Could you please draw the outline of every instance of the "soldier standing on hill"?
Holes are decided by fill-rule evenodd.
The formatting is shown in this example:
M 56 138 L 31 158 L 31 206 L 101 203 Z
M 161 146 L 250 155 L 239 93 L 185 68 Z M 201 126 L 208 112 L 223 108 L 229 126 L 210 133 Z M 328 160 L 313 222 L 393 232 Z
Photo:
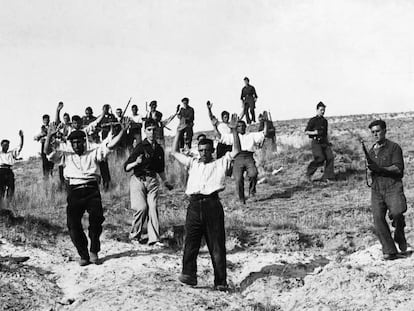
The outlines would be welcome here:
M 156 142 L 156 131 L 157 125 L 154 120 L 149 119 L 144 123 L 146 138 L 135 147 L 124 165 L 125 172 L 135 171 L 130 180 L 130 193 L 131 207 L 135 212 L 131 230 L 129 236 L 131 240 L 135 239 L 142 242 L 144 240 L 141 235 L 144 223 L 148 218 L 148 244 L 155 246 L 163 246 L 160 240 L 159 225 L 157 204 L 159 183 L 156 175 L 160 176 L 166 188 L 171 190 L 172 186 L 167 182 L 164 170 L 165 166 L 163 148 Z
M 371 203 L 375 228 L 381 244 L 385 260 L 393 260 L 399 258 L 395 243 L 397 243 L 401 252 L 404 253 L 407 251 L 407 243 L 404 231 L 405 224 L 404 213 L 407 209 L 406 199 L 404 194 L 402 180 L 404 172 L 404 164 L 402 150 L 398 144 L 386 139 L 386 123 L 382 120 L 375 120 L 369 124 L 369 128 L 376 142 L 369 151 L 369 162 L 368 167 L 371 172 L 372 179 L 371 194 Z M 392 220 L 392 226 L 395 227 L 394 238 L 393 240 L 389 227 L 385 218 L 388 209 L 389 218 Z
M 1 141 L 0 162 L 0 201 L 6 196 L 7 200 L 11 200 L 14 195 L 15 185 L 15 181 L 14 174 L 12 168 L 18 158 L 21 151 L 23 147 L 24 137 L 21 129 L 19 132 L 20 139 L 20 143 L 19 148 L 14 149 L 9 151 L 9 140 L 5 139 Z
M 42 166 L 44 179 L 48 179 L 53 173 L 54 164 L 48 160 L 45 153 L 44 152 L 44 144 L 49 126 L 50 120 L 50 116 L 46 114 L 42 116 L 43 125 L 41 127 L 41 132 L 37 135 L 33 139 L 41 142 L 41 152 Z
M 312 152 L 314 159 L 308 166 L 306 176 L 310 182 L 312 175 L 316 172 L 317 168 L 325 163 L 324 174 L 320 181 L 335 180 L 334 169 L 334 157 L 328 139 L 328 123 L 324 116 L 326 105 L 321 102 L 319 102 L 316 107 L 317 111 L 317 115 L 309 120 L 305 132 L 312 140 L 311 144 L 312 148 Z
M 240 150 L 240 144 L 239 137 L 236 131 L 237 121 L 237 115 L 233 115 L 229 126 L 232 130 L 234 141 L 234 145 L 233 152 L 228 152 L 220 159 L 214 160 L 212 155 L 214 151 L 213 141 L 209 139 L 203 139 L 198 142 L 199 159 L 192 158 L 179 152 L 179 148 L 178 141 L 185 127 L 184 124 L 179 125 L 173 144 L 171 153 L 177 161 L 184 165 L 188 170 L 189 177 L 188 178 L 186 193 L 189 197 L 189 205 L 187 209 L 187 213 L 185 225 L 186 234 L 183 258 L 183 264 L 182 273 L 179 277 L 179 281 L 185 284 L 193 286 L 197 285 L 197 264 L 196 262 L 199 251 L 202 236 L 204 235 L 210 254 L 213 263 L 214 273 L 214 281 L 215 289 L 223 291 L 227 290 L 226 271 L 226 256 L 225 239 L 224 216 L 223 208 L 218 195 L 225 187 L 225 178 L 226 172 L 232 160 Z
M 98 165 L 120 141 L 128 125 L 124 124 L 121 132 L 109 142 L 104 142 L 98 145 L 87 147 L 86 133 L 81 130 L 72 131 L 68 137 L 71 146 L 52 146 L 51 140 L 57 131 L 57 126 L 53 123 L 49 128 L 44 147 L 44 151 L 48 158 L 54 162 L 59 164 L 63 159 L 65 176 L 68 180 L 67 209 L 67 225 L 71 239 L 80 256 L 79 264 L 83 266 L 93 263 L 98 264 L 98 253 L 100 250 L 100 242 L 99 238 L 102 231 L 102 224 L 104 220 L 102 205 L 98 181 L 99 180 Z M 84 233 L 81 220 L 86 209 L 89 215 L 89 237 L 91 241 L 89 254 L 88 250 L 88 241 Z
M 178 113 L 176 114 L 180 121 L 180 125 L 183 129 L 179 141 L 179 148 L 184 148 L 184 145 L 186 145 L 190 151 L 192 140 L 193 135 L 194 117 L 194 109 L 189 106 L 189 98 L 184 98 L 181 100 L 183 105 L 182 107 L 178 106 L 177 109 Z
M 251 124 L 251 122 L 256 122 L 255 115 L 255 107 L 257 99 L 257 94 L 255 89 L 249 82 L 249 78 L 245 76 L 244 81 L 245 85 L 242 89 L 241 95 L 240 100 L 241 98 L 243 110 L 240 116 L 241 120 L 245 115 L 247 124 Z

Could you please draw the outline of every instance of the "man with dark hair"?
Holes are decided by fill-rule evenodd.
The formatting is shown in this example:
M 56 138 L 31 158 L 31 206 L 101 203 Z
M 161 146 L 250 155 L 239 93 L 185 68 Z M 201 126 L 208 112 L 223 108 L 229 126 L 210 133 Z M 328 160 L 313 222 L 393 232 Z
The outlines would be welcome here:
M 225 187 L 225 174 L 233 158 L 240 150 L 240 142 L 236 131 L 237 115 L 234 114 L 229 125 L 232 130 L 234 141 L 234 148 L 232 153 L 229 152 L 220 159 L 214 161 L 213 156 L 214 149 L 212 140 L 208 139 L 198 141 L 199 159 L 192 158 L 179 152 L 179 147 L 178 142 L 183 130 L 185 129 L 185 124 L 179 125 L 172 147 L 172 154 L 178 162 L 182 164 L 187 168 L 189 176 L 185 193 L 189 196 L 190 200 L 187 210 L 185 226 L 186 234 L 184 248 L 182 273 L 179 277 L 179 281 L 185 284 L 193 286 L 197 285 L 197 264 L 196 262 L 199 251 L 202 236 L 204 235 L 210 254 L 212 260 L 214 271 L 214 285 L 217 290 L 227 290 L 226 271 L 226 256 L 225 239 L 224 216 L 223 208 L 218 195 Z
M 50 120 L 50 116 L 46 114 L 42 116 L 43 125 L 41 126 L 41 130 L 39 134 L 34 137 L 34 140 L 42 142 L 41 143 L 41 153 L 42 165 L 43 175 L 44 179 L 47 179 L 54 174 L 53 173 L 54 164 L 47 159 L 46 155 L 43 150 L 44 150 L 44 144 L 49 126 Z
M 71 239 L 80 256 L 79 264 L 83 266 L 93 263 L 98 264 L 98 253 L 100 250 L 100 242 L 99 238 L 102 231 L 102 224 L 104 220 L 102 205 L 98 182 L 99 178 L 98 165 L 119 142 L 126 129 L 127 124 L 123 124 L 123 128 L 121 132 L 109 142 L 104 142 L 93 147 L 87 148 L 87 144 L 86 133 L 81 130 L 75 130 L 70 133 L 68 140 L 71 145 L 69 149 L 67 146 L 52 146 L 51 140 L 57 131 L 57 126 L 53 123 L 49 128 L 45 143 L 44 150 L 50 160 L 59 163 L 63 160 L 65 177 L 68 181 L 67 208 L 67 225 Z M 90 254 L 88 251 L 88 241 L 82 227 L 82 216 L 86 210 L 89 215 L 89 224 Z
M 193 135 L 194 117 L 194 109 L 189 106 L 189 99 L 185 97 L 181 100 L 183 107 L 177 106 L 177 112 L 178 110 L 177 116 L 180 121 L 179 126 L 183 128 L 179 141 L 179 148 L 184 148 L 185 144 L 190 150 L 191 148 L 192 139 Z
M 221 116 L 222 120 L 221 122 L 213 115 L 212 110 L 212 106 L 213 104 L 209 101 L 207 101 L 207 106 L 209 114 L 210 119 L 213 125 L 217 127 L 218 132 L 223 135 L 223 134 L 227 135 L 231 134 L 231 130 L 228 126 L 229 121 L 229 117 L 230 115 L 228 111 L 222 111 Z M 232 145 L 228 145 L 222 142 L 221 139 L 218 139 L 216 150 L 216 155 L 217 159 L 221 158 L 227 152 L 232 150 Z
M 83 116 L 81 120 L 78 120 L 78 118 L 75 118 L 77 123 L 73 124 L 73 128 L 78 129 L 83 128 L 87 128 L 91 123 L 95 123 L 96 124 L 97 117 L 93 116 L 93 111 L 91 107 L 87 107 L 85 110 L 85 116 Z M 87 140 L 90 142 L 96 143 L 100 143 L 99 132 L 95 125 L 92 131 L 91 129 L 87 135 Z M 72 116 L 72 123 L 74 122 L 74 118 Z
M 125 163 L 124 168 L 126 172 L 133 170 L 133 174 L 130 180 L 130 195 L 131 207 L 135 212 L 130 233 L 130 239 L 133 240 L 143 241 L 142 232 L 144 223 L 148 218 L 148 244 L 155 246 L 162 246 L 160 239 L 157 201 L 158 197 L 159 183 L 157 179 L 157 174 L 162 180 L 166 188 L 171 190 L 172 186 L 167 182 L 164 170 L 165 166 L 163 148 L 156 142 L 155 133 L 157 126 L 154 120 L 149 119 L 144 123 L 146 138 L 136 146 Z
M 312 153 L 314 157 L 314 159 L 308 166 L 306 174 L 307 179 L 310 181 L 312 176 L 321 165 L 325 164 L 323 176 L 321 179 L 321 181 L 335 180 L 334 167 L 334 156 L 331 149 L 330 144 L 328 140 L 328 121 L 324 117 L 326 106 L 324 103 L 320 102 L 316 105 L 317 115 L 309 120 L 305 130 L 305 134 L 307 134 L 311 140 Z
M 369 156 L 372 162 L 368 164 L 372 179 L 371 192 L 371 204 L 376 232 L 381 243 L 385 261 L 399 258 L 395 242 L 397 243 L 401 252 L 404 253 L 407 251 L 407 243 L 404 231 L 405 223 L 404 214 L 407 209 L 406 199 L 404 194 L 402 180 L 404 173 L 404 166 L 403 155 L 401 147 L 396 143 L 386 139 L 386 123 L 382 120 L 375 120 L 368 125 L 375 140 L 375 143 L 369 151 Z M 389 227 L 385 218 L 388 210 L 389 219 L 392 219 L 392 225 L 395 229 L 394 238 L 392 238 Z
M 110 105 L 106 104 L 102 108 L 102 115 L 100 119 L 101 131 L 101 140 L 104 141 L 108 136 L 114 123 L 117 122 L 115 115 L 110 111 L 111 109 Z M 99 162 L 99 165 L 102 178 L 103 189 L 108 191 L 111 179 L 110 173 L 109 166 L 107 159 L 103 159 L 103 160 Z
M 150 108 L 150 111 L 148 111 L 146 116 L 144 119 L 145 122 L 149 120 L 153 120 L 156 125 L 155 134 L 155 138 L 158 144 L 162 145 L 163 147 L 165 143 L 164 138 L 164 126 L 162 122 L 162 118 L 163 114 L 159 111 L 157 109 L 157 102 L 156 100 L 152 100 L 149 104 Z
M 121 123 L 125 122 L 126 118 L 123 114 L 123 110 L 121 108 L 117 108 L 116 111 L 115 115 L 116 119 L 116 123 L 113 126 L 113 135 L 116 136 L 122 129 Z M 116 153 L 118 157 L 123 156 L 127 147 L 127 135 L 124 135 L 121 140 L 121 141 L 118 145 L 117 150 L 116 148 Z
M 245 85 L 242 89 L 241 95 L 240 100 L 241 98 L 243 110 L 240 116 L 241 120 L 245 115 L 247 124 L 249 124 L 252 122 L 256 122 L 255 117 L 255 107 L 257 99 L 257 94 L 255 89 L 249 82 L 249 78 L 245 76 L 244 81 Z
M 249 180 L 249 196 L 255 196 L 257 182 L 258 172 L 253 155 L 257 146 L 259 146 L 263 143 L 267 130 L 267 125 L 266 123 L 263 132 L 254 132 L 246 133 L 246 124 L 243 120 L 238 120 L 236 129 L 239 136 L 241 147 L 241 152 L 235 156 L 233 164 L 233 175 L 235 179 L 236 187 L 240 201 L 244 204 L 246 203 L 244 188 L 244 173 L 246 170 Z M 221 134 L 218 130 L 216 125 L 215 130 L 216 134 L 221 140 L 225 144 L 234 146 L 234 140 L 233 135 L 225 134 Z
M 64 106 L 63 102 L 59 102 L 56 110 L 55 121 L 56 125 L 58 125 L 58 131 L 56 137 L 59 141 L 66 142 L 68 136 L 72 130 L 72 126 L 70 117 L 68 113 L 64 113 L 63 116 L 63 122 L 61 122 L 60 117 L 60 113 Z M 63 164 L 64 163 L 60 163 L 58 167 L 59 176 L 60 182 L 60 190 L 63 190 L 66 186 L 66 182 L 64 178 L 63 169 L 64 169 Z
M 128 134 L 128 147 L 131 151 L 133 148 L 134 139 L 136 141 L 136 145 L 142 141 L 142 136 L 141 131 L 143 122 L 142 117 L 139 113 L 138 115 L 138 108 L 135 104 L 131 106 L 131 108 L 132 114 L 130 118 L 131 120 L 131 125 Z
M 15 181 L 14 174 L 12 170 L 12 167 L 16 162 L 23 147 L 24 139 L 22 130 L 19 131 L 20 140 L 20 144 L 18 148 L 9 151 L 9 140 L 5 139 L 1 141 L 0 162 L 0 202 L 6 194 L 7 200 L 11 200 L 14 195 L 15 185 Z

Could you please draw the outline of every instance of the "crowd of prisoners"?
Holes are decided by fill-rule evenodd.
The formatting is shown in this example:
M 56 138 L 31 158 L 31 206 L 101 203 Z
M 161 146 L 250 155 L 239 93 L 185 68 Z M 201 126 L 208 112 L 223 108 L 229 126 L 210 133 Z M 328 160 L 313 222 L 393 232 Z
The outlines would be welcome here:
M 192 286 L 197 284 L 197 257 L 203 235 L 210 253 L 214 270 L 214 288 L 223 291 L 227 289 L 224 213 L 219 194 L 224 190 L 226 177 L 232 176 L 241 206 L 246 204 L 246 198 L 255 197 L 258 173 L 254 157 L 255 151 L 267 141 L 275 148 L 275 129 L 269 113 L 265 111 L 256 117 L 256 103 L 258 98 L 255 87 L 250 84 L 249 78 L 245 77 L 240 97 L 243 110 L 238 114 L 222 110 L 219 118 L 213 114 L 213 104 L 208 100 L 206 104 L 208 115 L 214 130 L 214 138 L 200 133 L 193 148 L 193 132 L 195 111 L 187 97 L 183 97 L 174 114 L 165 118 L 158 109 L 156 100 L 151 101 L 144 114 L 139 113 L 138 105 L 130 106 L 131 98 L 125 108 L 117 108 L 113 114 L 110 105 L 103 105 L 100 115 L 95 116 L 91 107 L 86 107 L 84 116 L 61 114 L 64 104 L 59 101 L 52 123 L 50 115 L 44 114 L 40 133 L 33 138 L 41 143 L 41 157 L 44 180 L 50 179 L 57 164 L 59 173 L 60 189 L 67 192 L 67 225 L 70 237 L 79 255 L 79 265 L 99 264 L 100 237 L 104 220 L 100 189 L 107 191 L 111 184 L 111 177 L 108 156 L 113 151 L 123 163 L 123 170 L 131 175 L 129 185 L 130 201 L 133 217 L 129 235 L 131 242 L 143 244 L 158 248 L 166 247 L 160 240 L 160 231 L 158 211 L 158 195 L 161 184 L 167 191 L 175 187 L 167 181 L 165 170 L 165 140 L 164 131 L 176 116 L 179 122 L 170 153 L 187 173 L 185 193 L 188 197 L 182 272 L 178 278 L 179 282 Z M 402 183 L 404 165 L 401 147 L 386 138 L 386 123 L 382 120 L 373 120 L 368 126 L 376 143 L 366 152 L 367 166 L 371 176 L 371 198 L 374 223 L 382 247 L 385 261 L 404 257 L 408 246 L 404 232 L 405 223 L 404 216 L 407 206 Z M 321 166 L 325 166 L 321 182 L 335 182 L 334 157 L 328 137 L 328 120 L 324 117 L 326 106 L 322 101 L 316 105 L 316 115 L 309 120 L 303 132 L 310 137 L 313 158 L 304 174 L 304 179 L 312 183 L 312 175 Z M 17 148 L 9 150 L 9 139 L 1 140 L 0 165 L 0 195 L 6 202 L 13 199 L 15 179 L 12 169 L 23 147 L 24 135 L 20 129 L 20 144 Z M 85 212 L 89 214 L 88 240 L 83 229 L 81 220 Z M 387 211 L 395 229 L 393 237 L 386 219 Z M 258 122 L 258 131 L 247 131 L 247 125 Z M 248 196 L 244 192 L 244 174 L 248 179 Z

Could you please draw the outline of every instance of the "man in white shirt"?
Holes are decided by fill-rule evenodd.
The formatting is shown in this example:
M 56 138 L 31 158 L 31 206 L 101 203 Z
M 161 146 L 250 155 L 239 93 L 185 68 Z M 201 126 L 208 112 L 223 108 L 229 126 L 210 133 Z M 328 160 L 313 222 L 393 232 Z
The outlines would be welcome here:
M 240 119 L 237 123 L 237 132 L 239 136 L 241 147 L 241 152 L 235 157 L 233 165 L 233 176 L 234 176 L 239 198 L 244 205 L 246 201 L 244 191 L 244 179 L 243 175 L 246 170 L 249 180 L 249 196 L 254 196 L 256 192 L 256 188 L 258 172 L 253 156 L 255 151 L 255 147 L 263 143 L 267 130 L 267 123 L 265 123 L 264 132 L 256 132 L 246 133 L 246 123 Z M 216 125 L 215 127 L 216 133 L 224 144 L 233 145 L 234 140 L 233 135 L 225 134 L 221 134 L 218 130 Z
M 86 133 L 81 130 L 72 131 L 68 137 L 71 146 L 62 146 L 63 148 L 51 145 L 51 139 L 57 133 L 57 128 L 56 124 L 52 124 L 49 128 L 45 143 L 45 147 L 44 151 L 47 155 L 48 159 L 56 163 L 64 162 L 64 176 L 68 180 L 67 209 L 67 224 L 71 239 L 77 250 L 80 256 L 80 260 L 79 264 L 83 266 L 93 263 L 98 264 L 98 253 L 100 250 L 100 242 L 99 238 L 102 231 L 102 224 L 104 220 L 101 198 L 98 183 L 100 178 L 99 173 L 99 162 L 103 161 L 111 150 L 120 142 L 122 136 L 126 130 L 126 124 L 123 124 L 121 132 L 113 139 L 94 146 L 87 147 Z M 90 254 L 88 251 L 88 241 L 82 227 L 81 219 L 86 210 L 89 215 L 89 237 L 91 241 L 90 250 Z
M 232 130 L 234 138 L 234 147 L 233 152 L 227 152 L 225 156 L 215 161 L 212 155 L 214 151 L 213 141 L 209 139 L 203 139 L 198 142 L 199 159 L 192 158 L 179 152 L 179 140 L 186 125 L 179 125 L 172 147 L 172 154 L 176 160 L 185 166 L 188 171 L 188 180 L 185 193 L 189 196 L 190 202 L 188 207 L 185 226 L 186 232 L 185 244 L 183 258 L 183 267 L 181 275 L 179 277 L 179 281 L 188 285 L 196 286 L 197 282 L 197 264 L 196 262 L 202 237 L 204 234 L 213 264 L 215 279 L 214 281 L 215 289 L 220 290 L 227 290 L 226 271 L 226 258 L 225 239 L 224 216 L 223 208 L 219 199 L 218 193 L 225 189 L 225 178 L 226 172 L 233 158 L 240 150 L 240 142 L 236 131 L 237 121 L 237 114 L 232 115 L 232 122 L 228 125 Z
M 11 168 L 16 162 L 23 147 L 24 137 L 21 129 L 19 132 L 20 139 L 20 143 L 19 148 L 14 149 L 9 151 L 9 140 L 5 139 L 1 141 L 0 162 L 0 202 L 6 194 L 7 201 L 13 198 L 15 187 L 15 181 L 14 174 Z
M 227 134 L 231 135 L 231 131 L 229 127 L 228 128 L 229 119 L 230 115 L 228 111 L 222 111 L 221 116 L 222 120 L 221 122 L 213 115 L 212 110 L 212 106 L 213 104 L 209 101 L 207 101 L 207 106 L 209 113 L 210 120 L 212 121 L 213 126 L 217 126 L 217 130 L 222 134 Z M 231 151 L 232 149 L 232 145 L 228 145 L 224 143 L 223 143 L 221 139 L 218 139 L 216 150 L 216 153 L 217 159 L 221 158 L 227 151 Z
M 131 125 L 128 131 L 128 147 L 132 152 L 134 141 L 135 139 L 136 143 L 137 144 L 142 141 L 142 134 L 141 132 L 143 120 L 142 121 L 142 116 L 138 113 L 138 109 L 137 105 L 132 105 L 131 108 L 132 114 L 130 117 L 131 121 Z

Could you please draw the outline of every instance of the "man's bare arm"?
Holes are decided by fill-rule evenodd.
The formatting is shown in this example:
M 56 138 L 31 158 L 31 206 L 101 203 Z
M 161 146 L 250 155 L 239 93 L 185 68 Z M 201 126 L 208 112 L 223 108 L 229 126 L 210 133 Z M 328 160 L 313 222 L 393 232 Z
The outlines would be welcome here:
M 24 135 L 22 130 L 19 130 L 20 142 L 18 150 L 18 152 L 22 152 L 21 151 L 23 147 L 24 141 Z

